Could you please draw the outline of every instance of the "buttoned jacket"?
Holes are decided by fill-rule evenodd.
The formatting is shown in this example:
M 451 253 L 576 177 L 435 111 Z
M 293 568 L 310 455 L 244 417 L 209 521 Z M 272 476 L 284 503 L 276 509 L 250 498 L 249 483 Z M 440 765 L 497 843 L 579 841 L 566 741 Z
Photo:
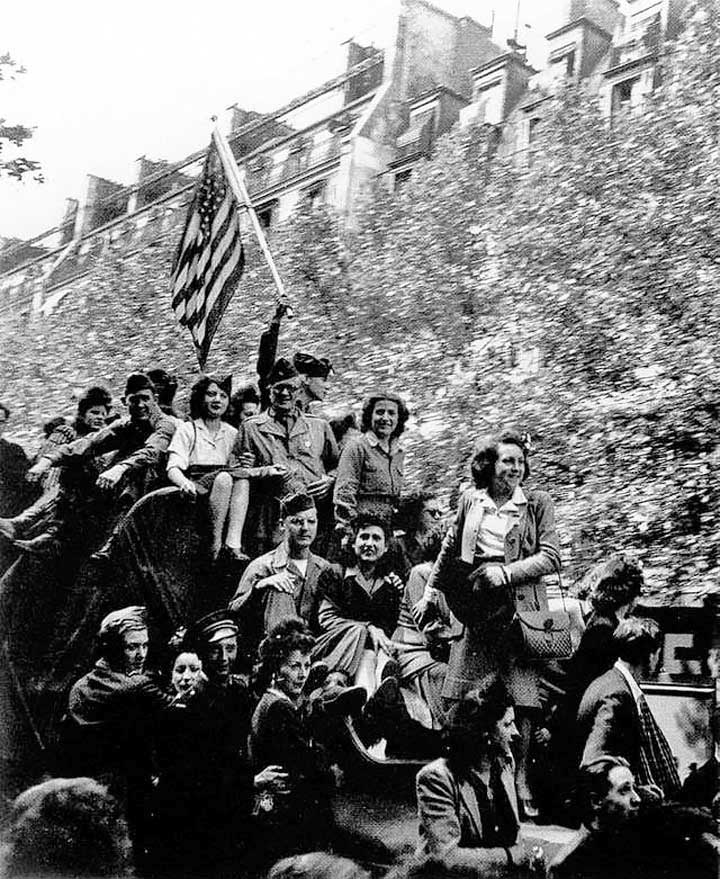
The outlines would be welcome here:
M 318 580 L 322 572 L 330 567 L 330 563 L 311 552 L 307 559 L 307 568 L 304 578 L 289 558 L 287 542 L 285 540 L 273 550 L 253 560 L 245 570 L 236 591 L 229 604 L 229 609 L 234 613 L 240 612 L 251 599 L 256 591 L 256 586 L 261 580 L 285 570 L 289 572 L 295 582 L 294 600 L 298 615 L 307 622 L 314 631 L 317 627 L 317 615 L 320 598 L 318 590 Z
M 237 459 L 249 452 L 253 458 L 253 466 L 281 465 L 290 469 L 290 476 L 284 487 L 286 492 L 299 491 L 335 470 L 338 460 L 337 445 L 328 422 L 323 419 L 299 413 L 295 415 L 288 431 L 286 425 L 275 419 L 269 411 L 249 419 L 242 425 L 232 453 Z
M 438 858 L 449 865 L 482 870 L 488 866 L 488 850 L 483 848 L 484 835 L 480 810 L 474 788 L 470 781 L 455 774 L 445 758 L 439 758 L 422 768 L 416 778 L 416 790 L 418 806 L 420 840 L 418 848 L 418 855 Z M 510 756 L 501 773 L 501 779 L 516 817 L 518 813 L 514 777 L 514 765 Z

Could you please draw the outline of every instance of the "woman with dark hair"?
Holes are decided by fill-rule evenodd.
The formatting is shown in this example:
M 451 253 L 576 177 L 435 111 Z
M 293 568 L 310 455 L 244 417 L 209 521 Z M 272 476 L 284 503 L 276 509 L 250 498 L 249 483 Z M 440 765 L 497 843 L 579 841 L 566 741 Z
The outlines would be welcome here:
M 395 657 L 400 668 L 400 682 L 410 716 L 425 727 L 431 729 L 442 729 L 447 719 L 441 696 L 447 668 L 447 655 L 440 655 L 443 650 L 443 640 L 451 637 L 454 621 L 442 593 L 437 593 L 423 611 L 418 613 L 415 609 L 423 595 L 436 558 L 439 552 L 442 538 L 437 531 L 424 546 L 425 560 L 412 567 L 401 597 L 398 621 L 392 640 L 396 648 Z
M 404 431 L 409 414 L 406 404 L 400 396 L 391 392 L 379 392 L 368 397 L 363 406 L 361 422 L 361 435 L 348 441 L 340 457 L 334 493 L 335 515 L 339 527 L 346 529 L 352 519 L 360 512 L 371 512 L 389 519 L 397 506 L 404 485 L 404 463 L 405 451 L 401 436 Z
M 334 566 L 323 572 L 318 580 L 318 589 L 322 597 L 317 620 L 322 631 L 315 646 L 312 658 L 324 661 L 331 669 L 345 673 L 353 685 L 364 687 L 369 698 L 374 694 L 387 673 L 385 667 L 396 651 L 391 639 L 397 625 L 403 582 L 393 570 L 387 552 L 390 536 L 387 521 L 375 515 L 361 514 L 353 522 L 353 562 L 342 568 Z M 397 672 L 395 663 L 390 667 Z
M 260 412 L 260 404 L 261 400 L 259 391 L 254 384 L 246 384 L 238 389 L 232 396 L 230 402 L 230 415 L 228 419 L 233 426 L 239 429 L 241 424 L 253 416 Z
M 442 533 L 446 512 L 444 506 L 434 492 L 426 491 L 414 491 L 404 496 L 400 501 L 397 518 L 398 532 L 395 538 L 395 550 L 399 555 L 405 577 L 409 575 L 411 569 L 427 561 L 427 546 L 435 542 L 436 534 Z
M 238 560 L 248 559 L 242 549 L 242 534 L 249 501 L 249 484 L 247 478 L 239 478 L 238 471 L 232 472 L 230 467 L 231 453 L 238 431 L 225 420 L 228 409 L 231 378 L 221 380 L 210 376 L 203 376 L 191 387 L 190 408 L 191 421 L 179 424 L 169 445 L 167 468 L 168 478 L 186 497 L 193 498 L 209 492 L 209 505 L 212 527 L 212 558 L 217 559 L 223 546 L 229 555 Z
M 592 568 L 579 584 L 579 590 L 589 590 L 589 600 L 592 608 L 577 650 L 567 665 L 567 691 L 572 710 L 576 711 L 583 694 L 591 682 L 611 668 L 618 657 L 613 634 L 619 622 L 627 616 L 643 588 L 644 580 L 642 569 L 638 561 L 625 553 L 617 553 Z
M 257 797 L 256 811 L 262 843 L 258 842 L 256 849 L 271 863 L 279 857 L 328 847 L 332 820 L 329 803 L 332 778 L 324 766 L 322 756 L 313 742 L 303 708 L 303 690 L 309 675 L 314 638 L 304 622 L 298 618 L 286 618 L 273 627 L 260 645 L 258 680 L 266 689 L 254 712 L 249 740 L 250 756 L 254 771 L 259 772 L 262 767 L 281 768 L 286 774 L 285 787 L 278 793 L 266 792 Z
M 521 738 L 516 779 L 521 808 L 527 817 L 538 816 L 527 779 L 527 756 L 531 740 L 533 715 L 541 708 L 538 667 L 524 656 L 519 632 L 512 626 L 516 611 L 547 611 L 547 599 L 542 576 L 560 570 L 560 554 L 552 501 L 546 492 L 523 489 L 521 484 L 529 472 L 526 442 L 518 432 L 504 431 L 482 443 L 470 463 L 475 487 L 465 491 L 460 499 L 455 521 L 448 531 L 426 588 L 443 591 L 452 612 L 465 627 L 463 637 L 452 645 L 443 696 L 458 701 L 477 681 L 489 673 L 498 673 L 507 686 L 517 709 Z
M 459 703 L 451 725 L 446 730 L 446 756 L 430 763 L 418 773 L 416 781 L 420 837 L 418 855 L 436 859 L 447 869 L 472 869 L 481 875 L 506 866 L 520 865 L 524 860 L 514 781 L 514 768 L 511 745 L 518 736 L 512 700 L 501 680 L 494 675 L 485 679 L 477 689 L 469 691 Z

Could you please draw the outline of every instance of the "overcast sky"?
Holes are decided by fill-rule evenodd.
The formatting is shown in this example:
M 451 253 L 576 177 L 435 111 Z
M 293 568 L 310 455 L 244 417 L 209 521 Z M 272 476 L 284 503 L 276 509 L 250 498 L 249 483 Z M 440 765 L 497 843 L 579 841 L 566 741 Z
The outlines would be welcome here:
M 344 70 L 347 38 L 384 48 L 393 42 L 400 0 L 192 0 L 123 0 L 115 5 L 92 0 L 39 0 L 33 3 L 14 2 L 3 9 L 0 55 L 7 51 L 27 68 L 27 74 L 0 84 L 0 118 L 37 128 L 23 154 L 42 162 L 46 183 L 16 183 L 0 177 L 0 236 L 29 238 L 60 223 L 66 197 L 83 198 L 88 172 L 127 184 L 134 180 L 134 162 L 139 156 L 176 161 L 204 145 L 209 138 L 210 118 L 234 103 L 247 109 L 269 112 Z M 528 43 L 531 61 L 537 65 L 544 61 L 544 35 L 560 23 L 568 0 L 521 0 L 521 35 Z M 437 5 L 457 15 L 469 15 L 489 25 L 495 8 L 495 40 L 502 46 L 515 27 L 516 0 L 435 0 Z

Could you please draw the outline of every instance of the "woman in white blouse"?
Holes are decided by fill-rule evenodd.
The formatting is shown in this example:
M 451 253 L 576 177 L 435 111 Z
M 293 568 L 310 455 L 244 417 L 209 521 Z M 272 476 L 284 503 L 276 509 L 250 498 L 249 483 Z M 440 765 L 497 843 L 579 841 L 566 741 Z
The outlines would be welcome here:
M 498 673 L 514 701 L 521 738 L 516 781 L 521 809 L 528 818 L 538 815 L 527 781 L 527 760 L 534 715 L 541 707 L 538 666 L 523 655 L 521 638 L 512 624 L 516 610 L 547 610 L 547 599 L 542 576 L 560 570 L 559 540 L 555 525 L 553 502 L 547 492 L 524 489 L 520 484 L 528 474 L 527 451 L 522 435 L 507 430 L 481 444 L 470 465 L 475 486 L 462 494 L 454 523 L 449 529 L 426 587 L 426 601 L 435 587 L 444 593 L 451 610 L 464 626 L 463 638 L 453 644 L 442 696 L 457 702 L 487 674 Z
M 222 380 L 204 375 L 191 388 L 190 403 L 191 421 L 180 423 L 169 446 L 167 470 L 169 479 L 186 496 L 192 498 L 209 493 L 209 505 L 212 527 L 212 558 L 217 558 L 223 546 L 230 556 L 239 559 L 246 559 L 242 546 L 242 534 L 249 498 L 249 484 L 245 473 L 230 468 L 231 451 L 238 431 L 224 420 L 229 406 L 231 378 Z

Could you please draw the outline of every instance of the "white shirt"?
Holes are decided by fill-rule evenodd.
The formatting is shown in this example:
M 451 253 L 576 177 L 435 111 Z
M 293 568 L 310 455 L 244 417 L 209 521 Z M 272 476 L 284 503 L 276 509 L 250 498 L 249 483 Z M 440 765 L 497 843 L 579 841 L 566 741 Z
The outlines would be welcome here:
M 185 472 L 191 464 L 224 466 L 228 464 L 232 448 L 238 431 L 226 422 L 221 421 L 218 433 L 211 435 L 203 419 L 196 419 L 191 422 L 182 422 L 177 428 L 168 448 L 168 457 L 167 470 L 176 467 Z
M 461 539 L 461 558 L 468 563 L 472 563 L 476 555 L 497 558 L 505 558 L 505 537 L 519 520 L 522 508 L 527 507 L 527 499 L 519 485 L 510 499 L 498 508 L 485 489 L 479 489 L 474 492 L 471 506 L 467 514 Z
M 293 565 L 297 569 L 304 579 L 307 577 L 308 558 L 300 558 L 302 559 L 291 558 L 288 563 Z

